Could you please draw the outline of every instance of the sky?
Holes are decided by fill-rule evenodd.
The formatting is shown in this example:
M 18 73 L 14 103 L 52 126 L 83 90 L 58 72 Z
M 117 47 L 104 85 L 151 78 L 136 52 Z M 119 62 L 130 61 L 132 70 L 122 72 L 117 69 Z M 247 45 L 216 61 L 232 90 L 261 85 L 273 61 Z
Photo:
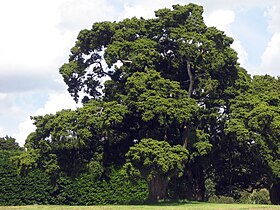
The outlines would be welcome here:
M 107 21 L 120 21 L 125 18 L 138 17 L 153 18 L 155 10 L 178 4 L 184 5 L 190 3 L 194 3 L 204 6 L 204 22 L 209 26 L 215 26 L 235 39 L 232 47 L 238 52 L 239 62 L 251 75 L 258 75 L 269 74 L 275 76 L 280 76 L 280 0 L 192 0 L 83 0 L 0 0 L 0 134 L 0 138 L 6 135 L 14 137 L 20 145 L 23 145 L 28 134 L 36 129 L 29 117 L 52 113 L 64 109 L 74 109 L 79 107 L 70 96 L 59 72 L 59 67 L 68 61 L 70 50 L 74 45 L 79 31 L 86 28 L 90 29 L 94 22 Z

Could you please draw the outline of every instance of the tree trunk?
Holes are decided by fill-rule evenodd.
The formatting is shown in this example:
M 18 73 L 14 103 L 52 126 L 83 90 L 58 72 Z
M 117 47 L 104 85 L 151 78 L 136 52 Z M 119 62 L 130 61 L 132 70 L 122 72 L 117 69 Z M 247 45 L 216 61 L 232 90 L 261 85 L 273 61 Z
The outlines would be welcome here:
M 148 182 L 149 192 L 149 200 L 155 202 L 153 201 L 157 201 L 161 199 L 165 199 L 166 197 L 166 192 L 168 184 L 168 179 L 164 177 L 160 176 L 155 176 Z
M 187 149 L 188 143 L 189 133 L 189 129 L 187 125 L 186 126 L 185 124 L 183 133 L 182 137 L 183 135 L 182 140 L 182 147 L 185 149 Z
M 205 201 L 205 190 L 206 192 L 205 185 L 205 181 L 204 176 L 203 169 L 201 165 L 192 165 L 189 170 L 188 168 L 186 173 L 187 179 L 188 184 L 187 195 L 186 195 L 188 199 L 199 201 Z M 194 85 L 195 78 L 191 70 L 190 62 L 188 60 L 187 62 L 187 72 L 189 80 L 188 94 L 188 98 L 191 98 L 193 93 Z M 191 144 L 190 140 L 190 134 L 191 130 L 190 126 L 186 125 L 185 125 L 183 133 L 182 145 L 186 150 L 189 144 L 190 145 Z
M 205 191 L 206 191 L 205 187 L 205 183 L 204 174 L 201 166 L 199 165 L 197 166 L 193 166 L 188 169 L 187 170 L 188 193 L 187 192 L 188 199 L 198 201 L 205 201 Z
M 269 189 L 270 195 L 270 199 L 272 204 L 276 205 L 280 205 L 280 183 L 274 183 L 273 185 L 272 183 L 270 190 Z
M 171 179 L 171 181 L 169 184 L 168 189 L 169 195 L 168 193 L 168 198 L 175 199 L 183 199 L 199 201 L 206 201 L 205 192 L 206 194 L 205 183 L 205 179 L 203 171 L 201 166 L 196 166 L 192 164 L 187 168 L 186 168 L 182 177 Z
M 191 98 L 193 90 L 194 82 L 194 77 L 191 71 L 191 69 L 189 61 L 187 61 L 187 72 L 189 79 L 190 84 L 189 82 L 188 93 L 188 98 Z M 182 144 L 183 148 L 187 149 L 187 148 L 189 141 L 189 131 L 190 129 L 188 125 L 185 125 L 184 128 L 182 140 Z
M 204 175 L 203 171 L 202 166 L 198 165 L 199 166 L 196 166 L 192 172 L 193 174 L 193 200 L 200 201 L 205 201 L 205 182 Z

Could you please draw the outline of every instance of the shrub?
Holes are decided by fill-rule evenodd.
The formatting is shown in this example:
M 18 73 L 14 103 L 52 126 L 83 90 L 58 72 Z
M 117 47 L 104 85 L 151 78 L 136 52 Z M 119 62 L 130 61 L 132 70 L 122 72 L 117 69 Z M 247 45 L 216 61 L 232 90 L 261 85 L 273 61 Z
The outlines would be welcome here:
M 121 171 L 113 171 L 110 175 L 108 180 L 98 180 L 94 174 L 83 174 L 74 180 L 70 180 L 66 177 L 60 179 L 57 188 L 59 189 L 57 192 L 57 204 L 78 205 L 86 205 L 109 204 L 124 204 L 140 202 L 146 200 L 148 194 L 147 185 L 144 180 L 139 180 L 134 183 L 129 182 L 126 178 Z
M 109 176 L 108 180 L 101 179 L 94 173 L 88 173 L 82 174 L 75 179 L 71 179 L 64 174 L 60 174 L 55 181 L 46 173 L 38 169 L 32 171 L 23 176 L 18 175 L 16 166 L 9 159 L 15 154 L 5 151 L 0 151 L 0 205 L 22 205 L 45 204 L 55 204 L 60 205 L 64 204 L 71 205 L 83 205 L 106 204 L 124 204 L 140 202 L 146 200 L 148 193 L 147 185 L 145 181 L 140 179 L 133 183 L 129 182 L 121 171 L 113 171 Z
M 215 195 L 216 191 L 215 189 L 216 185 L 215 185 L 214 181 L 209 178 L 205 180 L 205 189 L 206 187 L 205 195 L 207 199 Z
M 12 163 L 10 159 L 15 154 L 8 151 L 1 151 L 0 154 L 0 205 L 20 205 L 43 204 L 47 204 L 52 202 L 52 198 L 51 194 L 53 190 L 53 186 L 50 183 L 50 179 L 43 171 L 39 170 L 35 170 L 31 172 L 25 176 L 20 176 L 17 174 L 17 170 L 16 166 Z
M 251 204 L 252 203 L 250 199 L 251 193 L 247 191 L 244 191 L 240 193 L 240 197 L 238 201 L 240 203 L 247 204 Z
M 255 190 L 251 193 L 247 192 L 242 192 L 239 201 L 240 203 L 255 204 L 268 204 L 272 203 L 270 201 L 269 191 L 268 190 L 264 188 L 265 189 Z
M 220 196 L 215 195 L 211 196 L 208 200 L 208 202 L 212 203 L 216 203 L 229 204 L 235 203 L 235 202 L 234 198 L 225 196 Z
M 252 203 L 257 204 L 270 204 L 270 200 L 269 191 L 266 189 L 260 189 L 262 190 L 255 191 L 251 194 L 250 198 L 252 202 Z

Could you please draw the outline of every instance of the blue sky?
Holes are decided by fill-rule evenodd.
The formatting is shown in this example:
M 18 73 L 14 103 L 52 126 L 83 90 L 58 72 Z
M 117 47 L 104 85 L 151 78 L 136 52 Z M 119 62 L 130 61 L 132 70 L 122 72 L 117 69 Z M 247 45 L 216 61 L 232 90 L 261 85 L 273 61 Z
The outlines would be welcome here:
M 49 0 L 2 0 L 0 10 L 0 24 L 1 28 L 0 41 L 0 136 L 12 135 L 22 146 L 27 135 L 34 130 L 30 116 L 54 113 L 61 109 L 76 108 L 77 106 L 66 91 L 67 88 L 58 72 L 59 67 L 67 61 L 70 50 L 74 43 L 78 33 L 82 29 L 91 27 L 92 23 L 105 20 L 116 21 L 135 16 L 147 18 L 153 17 L 153 11 L 160 8 L 169 7 L 174 4 L 187 4 L 191 2 L 204 6 L 204 18 L 207 25 L 216 27 L 225 31 L 227 35 L 233 37 L 235 41 L 232 47 L 238 52 L 240 64 L 251 74 L 270 74 L 276 76 L 280 76 L 280 0 L 232 0 L 228 1 L 220 0 L 141 0 Z
M 235 20 L 232 26 L 232 30 L 236 35 L 236 39 L 240 40 L 240 41 L 246 50 L 248 54 L 248 63 L 249 63 L 257 67 L 261 64 L 261 56 L 265 49 L 270 38 L 270 33 L 266 30 L 268 21 L 264 18 L 264 14 L 265 10 L 262 8 L 253 8 L 245 11 L 236 11 Z M 239 32 L 240 28 L 242 31 L 242 33 Z

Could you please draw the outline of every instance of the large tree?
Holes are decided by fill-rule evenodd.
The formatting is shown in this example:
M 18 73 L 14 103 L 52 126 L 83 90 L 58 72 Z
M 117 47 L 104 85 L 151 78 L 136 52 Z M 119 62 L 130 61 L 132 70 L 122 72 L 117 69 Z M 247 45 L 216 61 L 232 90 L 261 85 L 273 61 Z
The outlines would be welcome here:
M 221 31 L 213 27 L 207 27 L 202 18 L 203 7 L 193 4 L 184 6 L 174 5 L 172 9 L 162 9 L 155 12 L 156 17 L 152 19 L 136 18 L 126 19 L 119 22 L 104 22 L 94 23 L 91 30 L 86 29 L 81 31 L 73 48 L 68 62 L 61 67 L 60 71 L 71 95 L 78 101 L 81 96 L 87 94 L 81 101 L 86 102 L 90 99 L 100 99 L 104 101 L 115 101 L 121 104 L 126 103 L 129 109 L 134 110 L 124 118 L 122 129 L 126 134 L 126 145 L 132 145 L 133 140 L 144 138 L 167 139 L 174 144 L 180 144 L 190 151 L 192 161 L 188 162 L 191 166 L 186 168 L 184 179 L 189 183 L 188 192 L 190 198 L 198 200 L 204 200 L 204 183 L 206 171 L 210 168 L 209 157 L 224 137 L 223 130 L 226 117 L 229 112 L 229 100 L 238 94 L 236 81 L 239 77 L 239 70 L 236 53 L 230 46 L 234 40 L 228 37 Z M 179 88 L 169 84 L 170 90 L 166 92 L 160 82 L 155 86 L 152 81 L 146 83 L 143 90 L 132 84 L 132 80 L 136 78 L 133 83 L 143 86 L 145 79 L 141 81 L 144 76 L 148 77 L 153 71 L 159 72 L 160 77 L 173 83 L 177 82 L 181 91 L 186 91 L 185 98 L 185 104 L 181 104 L 180 109 L 190 110 L 188 99 L 195 100 L 198 108 L 193 117 L 181 118 L 175 117 L 170 109 L 173 105 L 172 99 L 166 99 L 173 97 L 173 88 Z M 163 92 L 157 94 L 158 90 Z
M 207 27 L 203 21 L 203 7 L 193 4 L 184 6 L 174 5 L 172 9 L 162 9 L 155 12 L 156 17 L 152 19 L 136 18 L 126 19 L 119 22 L 104 22 L 94 23 L 91 29 L 82 30 L 78 36 L 75 46 L 71 50 L 69 61 L 60 68 L 60 72 L 68 86 L 68 90 L 76 102 L 82 100 L 84 106 L 74 111 L 68 110 L 63 110 L 53 115 L 33 117 L 37 130 L 28 137 L 26 145 L 28 151 L 20 158 L 18 163 L 23 174 L 34 167 L 41 167 L 54 176 L 61 171 L 66 172 L 69 176 L 74 177 L 87 170 L 93 162 L 99 164 L 101 173 L 112 166 L 119 167 L 123 166 L 125 162 L 125 155 L 135 143 L 148 138 L 167 141 L 171 146 L 181 145 L 189 154 L 185 169 L 180 180 L 173 189 L 184 198 L 199 200 L 204 200 L 205 188 L 204 182 L 214 165 L 219 153 L 226 151 L 221 149 L 228 134 L 224 133 L 224 128 L 229 116 L 231 99 L 242 93 L 247 87 L 248 76 L 245 70 L 241 69 L 237 62 L 237 54 L 230 46 L 234 40 L 221 31 L 213 27 Z

